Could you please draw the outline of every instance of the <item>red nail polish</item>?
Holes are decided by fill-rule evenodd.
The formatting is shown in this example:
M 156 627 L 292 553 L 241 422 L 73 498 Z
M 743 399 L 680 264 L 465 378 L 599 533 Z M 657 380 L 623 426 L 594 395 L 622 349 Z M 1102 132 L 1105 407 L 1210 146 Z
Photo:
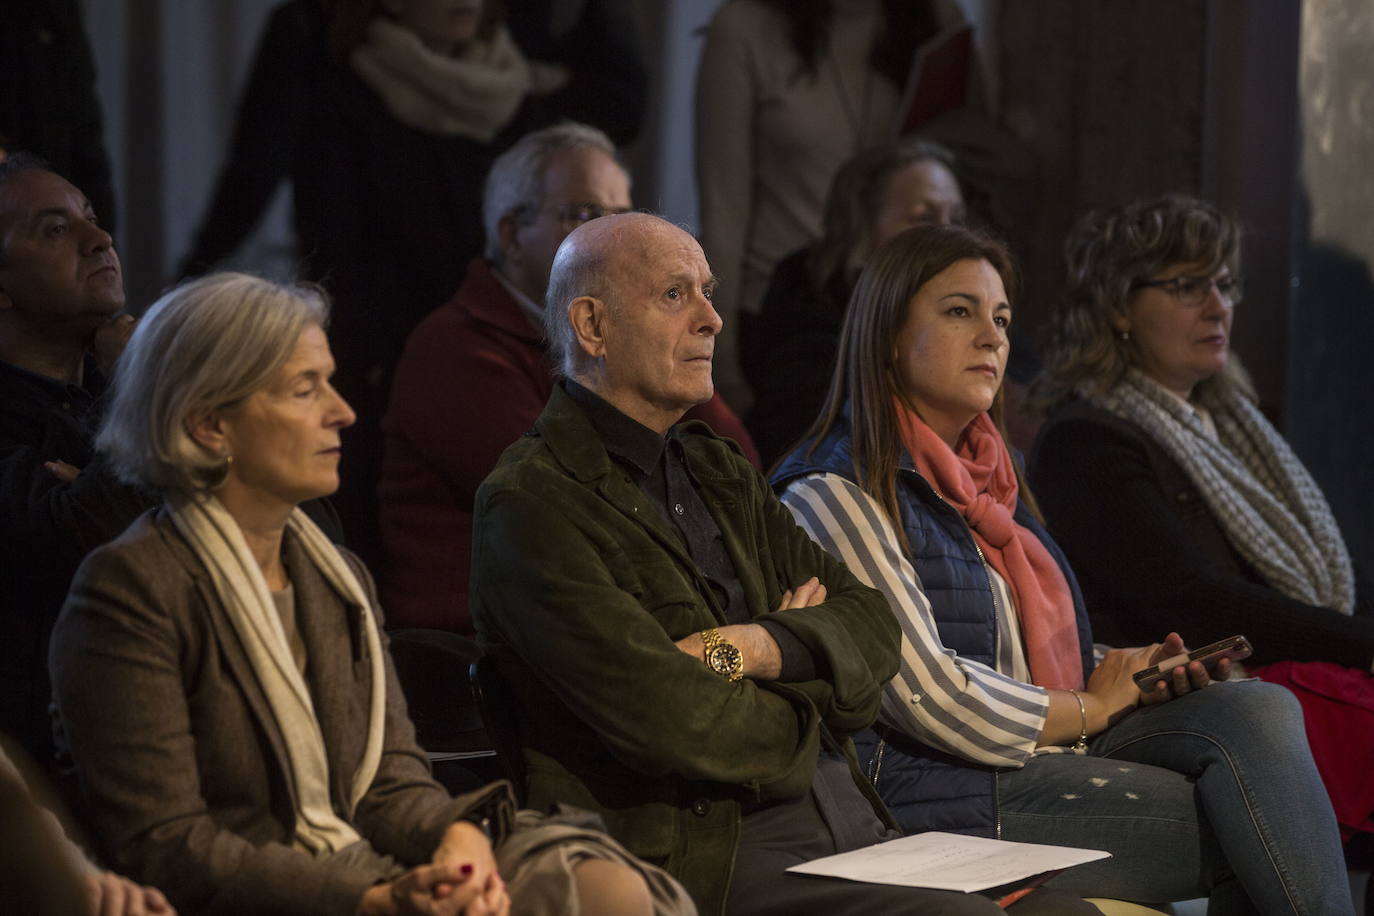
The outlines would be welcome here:
M 472 864 L 466 863 L 460 866 L 460 871 L 464 876 L 468 876 L 473 872 L 473 868 Z

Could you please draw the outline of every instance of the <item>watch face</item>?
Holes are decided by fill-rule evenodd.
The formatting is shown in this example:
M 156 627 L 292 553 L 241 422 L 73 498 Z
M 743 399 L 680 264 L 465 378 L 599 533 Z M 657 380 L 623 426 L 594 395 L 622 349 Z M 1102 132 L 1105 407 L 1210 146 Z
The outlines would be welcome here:
M 742 669 L 742 656 L 738 648 L 728 643 L 719 643 L 706 652 L 705 661 L 712 671 L 727 677 L 737 675 Z

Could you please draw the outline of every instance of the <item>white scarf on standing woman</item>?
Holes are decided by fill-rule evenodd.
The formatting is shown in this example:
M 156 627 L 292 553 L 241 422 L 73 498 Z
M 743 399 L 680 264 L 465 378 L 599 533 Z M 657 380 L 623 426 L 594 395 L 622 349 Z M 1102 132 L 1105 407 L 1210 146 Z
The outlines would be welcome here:
M 1093 404 L 1141 427 L 1184 469 L 1236 551 L 1270 586 L 1292 599 L 1352 614 L 1355 597 L 1351 561 L 1342 536 L 1323 493 L 1290 447 L 1248 398 L 1235 391 L 1227 395 L 1207 391 L 1197 400 L 1212 415 L 1217 436 L 1210 435 L 1199 416 L 1177 397 L 1134 368 L 1121 383 L 1105 395 L 1084 394 Z
M 310 690 L 294 661 L 285 631 L 265 579 L 236 521 L 214 496 L 176 497 L 169 501 L 170 518 L 209 573 L 215 592 L 233 625 L 269 705 L 286 748 L 296 817 L 295 846 L 317 857 L 336 852 L 362 839 L 350 825 L 335 814 L 331 801 L 329 767 L 322 731 L 314 710 Z M 379 764 L 384 736 L 385 678 L 379 634 L 367 594 L 342 556 L 321 530 L 297 507 L 286 522 L 319 572 L 344 599 L 361 607 L 371 679 L 368 727 L 363 757 L 352 778 L 348 809 L 350 816 L 374 780 Z
M 532 84 L 528 64 L 504 27 L 498 27 L 488 41 L 473 41 L 456 56 L 444 56 L 426 47 L 416 34 L 379 15 L 368 24 L 365 41 L 353 51 L 349 60 L 355 72 L 381 97 L 388 110 L 398 121 L 427 133 L 459 136 L 488 143 L 512 118 Z

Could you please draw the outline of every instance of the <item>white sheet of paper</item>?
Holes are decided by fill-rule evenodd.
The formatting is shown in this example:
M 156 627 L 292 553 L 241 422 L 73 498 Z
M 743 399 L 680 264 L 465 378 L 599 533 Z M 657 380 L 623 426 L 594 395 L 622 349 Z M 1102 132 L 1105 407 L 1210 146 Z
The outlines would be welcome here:
M 856 881 L 968 892 L 976 891 L 1017 881 L 1048 871 L 1065 868 L 1109 857 L 1110 853 L 1098 850 L 1011 842 L 939 832 L 928 832 L 897 839 L 854 851 L 821 858 L 788 868 L 789 872 L 842 878 Z

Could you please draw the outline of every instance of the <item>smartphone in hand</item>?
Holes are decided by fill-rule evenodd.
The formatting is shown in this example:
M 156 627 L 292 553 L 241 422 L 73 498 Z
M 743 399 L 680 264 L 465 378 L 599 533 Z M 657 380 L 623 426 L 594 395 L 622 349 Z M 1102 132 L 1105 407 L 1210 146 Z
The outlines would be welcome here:
M 1249 657 L 1252 653 L 1252 647 L 1244 635 L 1236 635 L 1184 654 L 1180 654 L 1135 673 L 1132 678 L 1143 692 L 1152 692 L 1158 680 L 1167 679 L 1165 673 L 1177 667 L 1195 661 L 1201 661 L 1210 673 L 1214 670 L 1220 659 L 1227 658 L 1236 661 Z

